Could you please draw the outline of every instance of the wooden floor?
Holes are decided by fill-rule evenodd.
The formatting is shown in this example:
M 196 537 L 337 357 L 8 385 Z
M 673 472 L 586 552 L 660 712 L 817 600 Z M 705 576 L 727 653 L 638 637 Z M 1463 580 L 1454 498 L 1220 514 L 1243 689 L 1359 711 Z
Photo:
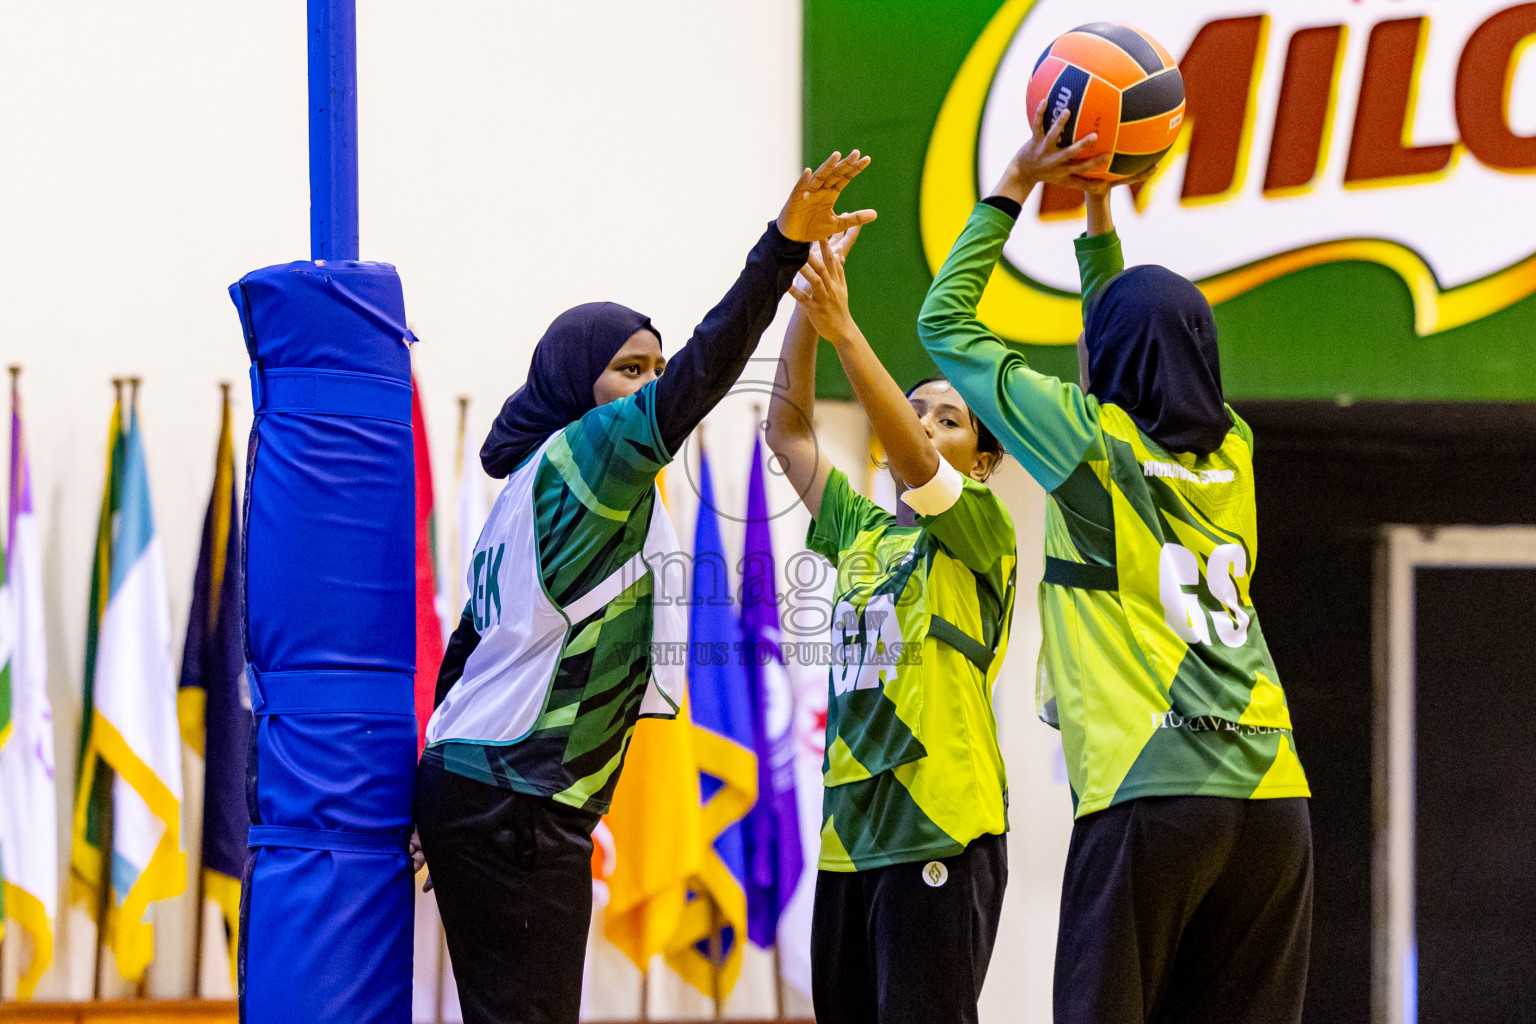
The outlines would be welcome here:
M 0 1022 L 7 1024 L 147 1024 L 163 1021 L 179 1024 L 236 1024 L 239 1016 L 234 1001 L 129 1000 L 74 1003 L 0 1003 Z M 815 1024 L 808 1020 L 761 1021 L 734 1021 L 730 1024 Z M 654 1020 L 651 1024 L 664 1024 Z
M 7 1003 L 0 1006 L 0 1022 L 7 1024 L 147 1024 L 159 1021 L 175 1022 L 179 1024 L 236 1024 L 239 1015 L 234 1001 L 127 1000 L 72 1003 Z

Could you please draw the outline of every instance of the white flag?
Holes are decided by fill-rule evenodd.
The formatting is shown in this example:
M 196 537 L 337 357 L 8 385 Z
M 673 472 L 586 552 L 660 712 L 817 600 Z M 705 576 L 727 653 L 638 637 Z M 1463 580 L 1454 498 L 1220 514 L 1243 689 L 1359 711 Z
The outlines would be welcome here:
M 163 555 L 152 513 L 143 446 L 135 410 L 125 440 L 120 513 L 115 527 L 108 601 L 100 629 L 96 660 L 94 743 L 102 758 L 114 769 L 111 876 L 115 911 L 107 938 L 116 955 L 119 972 L 129 981 L 138 981 L 153 956 L 153 931 L 148 916 L 151 903 L 177 895 L 185 889 L 186 869 L 181 837 L 180 805 L 182 798 L 181 745 Z
M 9 553 L 0 569 L 5 584 L 0 589 L 0 875 L 4 881 L 4 917 L 31 935 L 31 957 L 24 961 L 18 981 L 18 999 L 29 1000 L 52 959 L 58 885 L 53 727 L 47 690 L 38 524 L 32 501 L 30 468 L 17 391 L 13 380 L 11 470 L 8 523 Z
M 805 868 L 799 883 L 780 917 L 778 933 L 783 979 L 808 998 L 812 995 L 810 939 L 817 869 L 821 844 L 823 780 L 822 775 L 829 689 L 828 670 L 813 658 L 796 658 L 788 671 L 794 691 L 794 765 L 800 832 Z M 836 576 L 829 568 L 818 591 L 800 594 L 800 616 L 787 620 L 807 623 L 826 621 L 826 629 L 786 639 L 812 644 L 828 642 Z

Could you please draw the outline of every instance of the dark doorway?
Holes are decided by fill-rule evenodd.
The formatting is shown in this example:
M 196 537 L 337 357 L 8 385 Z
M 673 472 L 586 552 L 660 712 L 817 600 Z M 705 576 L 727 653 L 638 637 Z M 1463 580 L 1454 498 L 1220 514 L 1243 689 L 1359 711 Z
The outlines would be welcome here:
M 1238 402 L 1237 409 L 1255 430 L 1259 544 L 1253 594 L 1278 670 L 1287 689 L 1299 753 L 1311 784 L 1316 873 L 1314 927 L 1305 1019 L 1310 1024 L 1368 1024 L 1371 1015 L 1373 652 L 1374 551 L 1381 526 L 1391 523 L 1435 525 L 1536 524 L 1536 403 L 1443 404 Z M 1475 659 L 1461 667 L 1466 679 L 1475 678 L 1480 669 Z M 1508 852 L 1529 862 L 1529 846 Z M 1487 832 L 1500 828 L 1490 807 Z M 1474 715 L 1475 699 L 1461 706 Z
M 1536 842 L 1536 631 L 1536 568 L 1419 568 L 1415 574 L 1415 906 L 1418 1020 L 1428 1024 L 1531 1024 L 1536 1021 L 1536 875 L 1531 871 Z

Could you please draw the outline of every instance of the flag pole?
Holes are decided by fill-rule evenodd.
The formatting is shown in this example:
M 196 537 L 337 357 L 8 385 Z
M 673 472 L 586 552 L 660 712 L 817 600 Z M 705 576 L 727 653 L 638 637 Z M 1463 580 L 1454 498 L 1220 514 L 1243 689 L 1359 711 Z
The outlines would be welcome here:
M 712 972 L 712 990 L 714 1014 L 713 1020 L 718 1023 L 723 1019 L 721 987 L 721 962 L 723 958 L 723 944 L 721 934 L 721 922 L 718 904 L 713 897 L 709 895 L 711 920 L 711 931 L 709 939 L 709 947 Z
M 102 841 L 98 871 L 95 965 L 93 980 L 93 999 L 98 1000 L 102 999 L 102 977 L 107 918 L 110 907 L 111 865 L 111 852 L 113 845 L 113 808 L 110 779 L 105 779 L 108 797 L 102 809 Z M 114 388 L 116 405 L 121 405 L 124 384 L 128 382 L 123 378 L 113 378 L 112 383 Z M 95 770 L 99 773 L 104 770 L 110 773 L 112 769 L 98 757 Z
M 650 1020 L 649 1013 L 649 993 L 650 985 L 649 962 L 641 969 L 640 990 L 640 1003 L 638 1020 L 644 1024 Z
M 110 858 L 114 843 L 114 808 L 111 796 L 111 780 L 108 778 L 106 790 L 109 795 L 101 810 L 102 824 L 102 843 L 98 874 L 97 911 L 97 926 L 93 998 L 99 1001 L 102 997 L 102 978 L 111 890 Z M 95 771 L 100 772 L 105 767 L 99 758 Z
M 194 998 L 203 998 L 202 981 L 205 934 L 206 902 L 207 898 L 204 865 L 204 845 L 202 840 L 206 825 L 207 797 L 206 745 L 204 755 L 204 782 L 201 815 L 203 825 L 199 830 L 199 841 L 196 856 L 196 894 L 194 930 L 193 970 L 191 991 Z M 220 380 L 221 402 L 221 416 L 230 405 L 231 382 Z
M 785 1013 L 781 949 L 776 935 L 773 951 L 774 991 L 776 1020 L 785 1020 Z

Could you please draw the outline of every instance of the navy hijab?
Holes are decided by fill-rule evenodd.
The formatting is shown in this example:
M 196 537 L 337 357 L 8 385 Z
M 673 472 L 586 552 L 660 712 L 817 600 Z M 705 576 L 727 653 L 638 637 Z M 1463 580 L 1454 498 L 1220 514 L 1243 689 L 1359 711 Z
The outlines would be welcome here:
M 658 334 L 647 316 L 611 301 L 578 305 L 559 315 L 549 326 L 534 350 L 526 383 L 506 400 L 479 453 L 485 472 L 493 478 L 505 478 L 550 437 L 596 407 L 592 387 L 630 335 L 644 328 Z
M 1091 302 L 1084 331 L 1089 360 L 1089 394 L 1123 409 L 1146 435 L 1167 451 L 1207 455 L 1219 449 L 1233 424 L 1223 400 L 1215 322 L 1208 302 L 1192 283 L 1162 266 L 1136 266 L 1115 277 Z

